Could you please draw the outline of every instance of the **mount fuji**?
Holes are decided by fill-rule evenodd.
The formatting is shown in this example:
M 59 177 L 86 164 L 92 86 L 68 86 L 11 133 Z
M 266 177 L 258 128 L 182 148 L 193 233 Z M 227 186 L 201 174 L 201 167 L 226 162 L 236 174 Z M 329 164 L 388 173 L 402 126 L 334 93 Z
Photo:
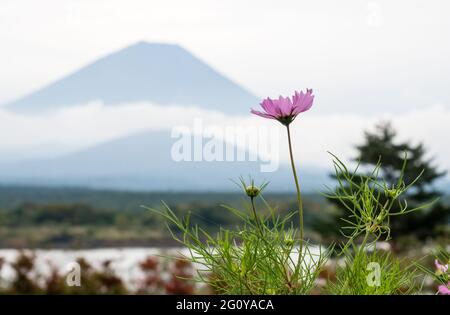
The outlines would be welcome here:
M 5 105 L 9 109 L 15 111 L 33 113 L 39 112 L 87 103 L 91 101 L 101 101 L 105 104 L 111 105 L 135 102 L 150 102 L 162 105 L 170 104 L 193 105 L 210 110 L 215 110 L 230 114 L 240 114 L 247 113 L 249 107 L 258 103 L 258 98 L 190 53 L 179 45 L 140 42 L 106 56 L 51 84 Z

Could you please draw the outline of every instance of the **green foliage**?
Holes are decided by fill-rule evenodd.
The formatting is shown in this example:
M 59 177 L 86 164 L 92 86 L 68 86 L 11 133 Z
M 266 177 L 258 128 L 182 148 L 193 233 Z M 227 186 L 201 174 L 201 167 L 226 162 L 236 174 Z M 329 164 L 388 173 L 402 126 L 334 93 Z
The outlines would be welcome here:
M 429 208 L 430 204 L 409 208 L 406 200 L 402 197 L 414 184 L 419 179 L 421 174 L 414 178 L 410 178 L 411 182 L 406 184 L 404 180 L 408 161 L 406 153 L 396 183 L 387 183 L 385 179 L 380 177 L 381 162 L 377 162 L 373 170 L 366 176 L 357 174 L 359 164 L 352 173 L 337 157 L 333 155 L 333 161 L 338 187 L 325 195 L 330 199 L 339 201 L 349 214 L 342 219 L 344 223 L 342 232 L 347 241 L 342 247 L 341 253 L 344 257 L 344 265 L 338 268 L 336 275 L 336 281 L 328 285 L 327 292 L 334 294 L 409 294 L 417 291 L 416 278 L 416 269 L 413 264 L 402 266 L 401 262 L 390 252 L 380 252 L 377 248 L 377 241 L 381 239 L 389 240 L 391 236 L 390 231 L 390 222 L 392 217 L 403 216 L 422 209 Z M 362 243 L 358 246 L 355 241 L 362 235 Z
M 418 206 L 414 208 L 408 208 L 408 202 L 401 197 L 420 179 L 421 173 L 408 184 L 405 183 L 404 176 L 407 165 L 407 156 L 405 152 L 404 161 L 396 184 L 386 182 L 385 178 L 380 178 L 381 163 L 378 161 L 371 173 L 367 176 L 358 174 L 359 164 L 356 166 L 355 170 L 351 172 L 342 161 L 333 155 L 333 163 L 335 170 L 335 176 L 338 182 L 338 186 L 334 189 L 328 188 L 329 192 L 323 194 L 329 199 L 338 201 L 348 212 L 348 216 L 340 219 L 345 223 L 342 228 L 344 236 L 349 239 L 350 244 L 360 235 L 365 233 L 365 238 L 372 234 L 377 240 L 384 235 L 386 240 L 390 240 L 390 222 L 393 217 L 407 214 L 412 212 L 430 207 L 431 203 Z
M 320 247 L 314 247 L 309 244 L 304 244 L 304 250 L 300 258 L 297 248 L 301 240 L 295 238 L 297 231 L 293 228 L 291 223 L 292 215 L 281 217 L 275 214 L 274 209 L 265 203 L 270 214 L 266 217 L 260 217 L 254 207 L 253 197 L 245 212 L 229 206 L 223 206 L 228 212 L 240 219 L 241 223 L 235 230 L 221 228 L 215 237 L 197 225 L 192 225 L 189 216 L 180 219 L 166 204 L 164 211 L 149 209 L 166 219 L 174 238 L 189 249 L 190 253 L 189 259 L 199 267 L 197 281 L 206 283 L 214 289 L 218 294 L 308 294 L 313 288 L 316 280 L 327 257 Z
M 209 284 L 218 294 L 308 294 L 314 289 L 317 279 L 333 250 L 315 254 L 311 245 L 296 237 L 298 233 L 291 220 L 295 213 L 282 216 L 266 203 L 268 216 L 261 216 L 262 211 L 255 206 L 255 199 L 260 198 L 264 201 L 261 195 L 262 190 L 252 183 L 248 185 L 241 179 L 243 189 L 251 201 L 244 211 L 228 206 L 224 207 L 241 220 L 241 224 L 235 229 L 221 228 L 217 235 L 213 236 L 198 225 L 191 223 L 190 216 L 181 218 L 166 205 L 164 211 L 148 208 L 164 218 L 174 238 L 190 250 L 190 256 L 186 258 L 200 266 L 197 280 Z M 416 293 L 421 289 L 417 282 L 417 269 L 414 263 L 402 261 L 390 252 L 380 251 L 377 247 L 377 241 L 391 239 L 391 220 L 396 217 L 405 216 L 430 207 L 431 203 L 410 207 L 404 197 L 420 178 L 423 172 L 413 178 L 405 176 L 408 162 L 406 152 L 396 182 L 389 182 L 381 176 L 382 165 L 379 160 L 368 175 L 358 174 L 359 164 L 351 172 L 341 160 L 333 155 L 333 163 L 338 187 L 323 194 L 329 199 L 338 201 L 348 213 L 340 219 L 343 221 L 342 234 L 347 240 L 340 245 L 339 257 L 343 257 L 343 264 L 337 268 L 334 280 L 329 280 L 323 292 L 331 294 L 409 294 Z M 298 260 L 293 259 L 293 254 L 298 254 Z
M 384 251 L 357 251 L 353 253 L 349 250 L 344 250 L 344 266 L 338 266 L 336 273 L 336 280 L 329 283 L 325 290 L 326 293 L 340 295 L 386 295 L 409 294 L 417 293 L 420 290 L 416 283 L 417 275 L 416 269 L 411 265 L 402 262 L 391 253 Z
M 421 204 L 434 200 L 440 196 L 440 192 L 433 189 L 433 182 L 446 173 L 438 171 L 431 160 L 425 158 L 425 149 L 422 144 L 414 145 L 407 142 L 396 142 L 396 132 L 388 122 L 378 125 L 375 132 L 365 132 L 365 142 L 357 147 L 358 154 L 355 159 L 360 166 L 354 180 L 364 180 L 374 175 L 368 170 L 378 166 L 377 175 L 383 177 L 384 185 L 388 188 L 395 187 L 400 179 L 409 183 L 408 191 L 403 194 L 403 203 L 392 204 L 392 211 L 400 213 L 407 199 L 409 204 L 414 208 Z M 437 203 L 432 207 L 428 207 L 422 211 L 413 213 L 407 216 L 392 216 L 389 221 L 389 232 L 397 239 L 403 236 L 413 236 L 422 239 L 435 236 L 446 231 L 441 227 L 448 226 L 450 219 L 450 207 Z M 328 199 L 341 209 L 328 220 L 324 220 L 323 225 L 335 226 L 334 232 L 338 232 L 343 225 L 340 219 L 347 206 L 334 198 Z M 381 204 L 389 203 L 390 193 L 384 193 L 384 187 L 374 187 L 382 192 L 378 199 Z M 342 182 L 338 182 L 338 190 L 348 185 L 345 178 L 341 178 Z M 333 178 L 339 181 L 335 174 L 331 174 Z M 421 174 L 419 178 L 416 177 Z

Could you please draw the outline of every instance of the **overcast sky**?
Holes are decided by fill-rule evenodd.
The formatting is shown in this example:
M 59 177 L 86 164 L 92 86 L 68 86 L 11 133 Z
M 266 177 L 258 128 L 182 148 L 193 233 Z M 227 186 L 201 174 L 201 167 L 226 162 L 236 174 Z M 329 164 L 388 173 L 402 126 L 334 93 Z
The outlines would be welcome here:
M 204 60 L 260 96 L 287 93 L 304 86 L 313 87 L 322 94 L 324 103 L 333 110 L 348 109 L 357 104 L 352 100 L 342 104 L 346 95 L 358 98 L 358 107 L 373 106 L 373 102 L 362 98 L 377 93 L 385 98 L 381 103 L 389 102 L 389 98 L 395 98 L 395 104 L 389 105 L 401 108 L 419 106 L 418 101 L 426 100 L 437 103 L 448 99 L 449 94 L 445 80 L 449 80 L 450 30 L 450 3 L 445 0 L 366 1 L 362 0 L 335 1 L 331 0 L 302 1 L 234 0 L 221 1 L 201 0 L 132 0 L 128 1 L 106 0 L 42 0 L 38 1 L 16 0 L 1 0 L 0 5 L 0 37 L 1 41 L 0 60 L 0 104 L 55 80 L 95 59 L 140 40 L 179 43 Z M 434 95 L 427 93 L 431 89 Z
M 212 66 L 259 96 L 284 94 L 300 88 L 313 87 L 317 95 L 315 109 L 312 114 L 315 123 L 313 128 L 317 135 L 324 134 L 331 128 L 343 130 L 339 144 L 348 147 L 359 138 L 345 139 L 356 131 L 349 123 L 357 124 L 358 132 L 381 117 L 389 117 L 397 121 L 404 138 L 425 141 L 442 165 L 449 166 L 450 154 L 446 148 L 448 143 L 442 135 L 450 132 L 446 119 L 450 116 L 450 18 L 450 2 L 445 0 L 421 1 L 417 0 L 379 1 L 349 0 L 345 1 L 325 0 L 306 1 L 230 0 L 222 1 L 200 0 L 89 0 L 82 1 L 62 0 L 0 0 L 0 105 L 54 81 L 96 59 L 138 41 L 178 43 Z M 28 121 L 0 112 L 2 124 L 14 128 L 16 124 L 26 126 Z M 317 159 L 312 153 L 311 162 Z

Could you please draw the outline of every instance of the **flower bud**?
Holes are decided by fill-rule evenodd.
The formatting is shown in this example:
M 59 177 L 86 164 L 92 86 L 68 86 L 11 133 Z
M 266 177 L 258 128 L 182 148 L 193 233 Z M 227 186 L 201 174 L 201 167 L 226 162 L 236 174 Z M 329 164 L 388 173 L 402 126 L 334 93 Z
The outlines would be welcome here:
M 245 191 L 248 197 L 253 198 L 257 197 L 259 195 L 260 191 L 261 190 L 257 187 L 253 185 L 252 185 L 245 187 Z
M 382 214 L 381 213 L 377 215 L 376 219 L 376 223 L 382 223 L 384 218 Z
M 386 189 L 385 192 L 386 197 L 391 198 L 389 199 L 393 199 L 397 198 L 399 193 L 397 189 Z
M 286 247 L 292 247 L 294 244 L 295 243 L 293 239 L 289 237 L 286 237 L 284 241 Z
M 266 289 L 266 293 L 269 295 L 275 295 L 276 294 L 276 290 L 271 288 L 267 288 L 269 289 Z

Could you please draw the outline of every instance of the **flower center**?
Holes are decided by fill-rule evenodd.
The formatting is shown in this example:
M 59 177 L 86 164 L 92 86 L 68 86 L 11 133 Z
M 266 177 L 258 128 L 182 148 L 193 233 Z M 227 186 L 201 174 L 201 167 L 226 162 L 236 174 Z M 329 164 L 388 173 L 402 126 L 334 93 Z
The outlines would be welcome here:
M 293 115 L 288 115 L 290 116 L 286 116 L 278 117 L 277 120 L 281 123 L 286 126 L 288 125 L 294 120 L 295 116 Z

